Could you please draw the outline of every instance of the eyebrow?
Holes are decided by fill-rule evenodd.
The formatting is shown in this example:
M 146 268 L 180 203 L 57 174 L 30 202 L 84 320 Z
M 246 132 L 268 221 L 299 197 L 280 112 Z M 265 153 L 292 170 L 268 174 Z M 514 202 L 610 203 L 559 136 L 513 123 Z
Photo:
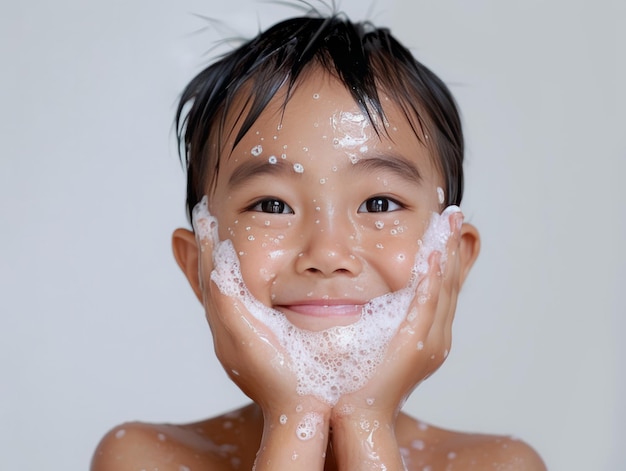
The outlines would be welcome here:
M 361 158 L 349 167 L 355 171 L 371 173 L 378 171 L 385 171 L 390 172 L 401 178 L 412 182 L 418 185 L 422 180 L 422 176 L 419 170 L 415 165 L 405 158 L 395 153 L 385 153 Z M 251 179 L 266 175 L 280 175 L 293 174 L 293 166 L 285 161 L 279 159 L 274 164 L 265 159 L 260 160 L 249 160 L 244 162 L 237 166 L 229 178 L 228 184 L 232 189 L 242 185 Z
M 267 159 L 260 160 L 248 160 L 237 166 L 231 175 L 230 175 L 228 184 L 232 189 L 243 184 L 249 180 L 264 175 L 275 175 L 286 174 L 289 170 L 293 170 L 293 167 L 280 159 L 274 163 L 270 163 Z
M 412 182 L 418 184 L 422 181 L 422 176 L 418 168 L 412 162 L 397 154 L 393 153 L 385 153 L 374 156 L 361 158 L 354 164 L 355 168 L 368 172 L 383 171 L 391 172 L 401 178 Z

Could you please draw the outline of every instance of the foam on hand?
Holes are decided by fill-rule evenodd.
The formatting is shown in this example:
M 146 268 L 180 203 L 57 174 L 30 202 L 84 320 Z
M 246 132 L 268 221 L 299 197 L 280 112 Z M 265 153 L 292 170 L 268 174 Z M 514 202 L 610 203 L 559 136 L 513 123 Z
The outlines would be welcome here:
M 193 226 L 201 246 L 208 241 L 213 247 L 213 269 L 211 276 L 222 294 L 239 299 L 250 313 L 273 333 L 290 360 L 290 366 L 297 377 L 297 393 L 301 395 L 313 395 L 334 406 L 341 396 L 356 391 L 365 385 L 383 359 L 388 344 L 406 317 L 418 283 L 428 271 L 428 257 L 435 250 L 442 254 L 441 262 L 445 263 L 446 245 L 451 233 L 449 215 L 460 210 L 455 206 L 450 206 L 441 214 L 433 213 L 428 227 L 420 242 L 411 278 L 406 288 L 374 298 L 364 305 L 360 319 L 351 325 L 337 326 L 321 331 L 308 331 L 294 326 L 283 313 L 261 303 L 249 291 L 241 274 L 239 260 L 231 240 L 219 241 L 216 219 L 209 213 L 206 196 L 193 209 Z

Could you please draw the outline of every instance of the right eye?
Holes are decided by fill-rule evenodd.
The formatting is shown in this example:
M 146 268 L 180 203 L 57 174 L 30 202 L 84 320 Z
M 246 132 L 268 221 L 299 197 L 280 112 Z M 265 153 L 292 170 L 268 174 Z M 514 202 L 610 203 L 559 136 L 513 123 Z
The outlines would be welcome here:
M 256 211 L 265 213 L 278 214 L 293 214 L 294 212 L 291 207 L 284 202 L 278 199 L 267 198 L 259 201 L 250 208 L 251 211 Z

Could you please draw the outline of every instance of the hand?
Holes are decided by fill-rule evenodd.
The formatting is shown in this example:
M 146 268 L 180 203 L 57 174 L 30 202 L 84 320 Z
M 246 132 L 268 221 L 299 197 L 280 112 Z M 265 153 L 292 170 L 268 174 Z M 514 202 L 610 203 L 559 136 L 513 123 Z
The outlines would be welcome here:
M 220 362 L 229 376 L 243 392 L 261 406 L 264 411 L 285 409 L 286 404 L 296 406 L 301 400 L 296 391 L 296 378 L 291 367 L 291 358 L 271 330 L 249 312 L 242 300 L 222 293 L 211 277 L 214 268 L 213 247 L 210 240 L 202 239 L 199 243 L 201 247 L 199 262 L 199 273 L 206 316 L 211 328 L 216 354 Z
M 230 377 L 240 389 L 261 407 L 264 418 L 264 431 L 254 467 L 257 471 L 293 469 L 295 459 L 299 459 L 312 469 L 322 469 L 324 465 L 324 452 L 327 446 L 330 409 L 328 405 L 311 396 L 301 397 L 296 392 L 297 381 L 291 366 L 291 359 L 270 330 L 253 316 L 239 299 L 222 293 L 211 277 L 213 270 L 213 248 L 209 240 L 202 240 L 199 261 L 199 275 L 206 315 L 212 331 L 216 355 Z
M 450 226 L 453 230 L 446 247 L 447 257 L 444 269 L 441 265 L 442 254 L 434 251 L 429 258 L 429 271 L 418 284 L 406 318 L 401 324 L 397 333 L 388 345 L 385 357 L 365 386 L 359 390 L 341 397 L 331 414 L 334 450 L 339 450 L 338 459 L 341 469 L 353 469 L 378 460 L 387 464 L 394 463 L 401 469 L 402 462 L 395 439 L 395 420 L 405 400 L 414 388 L 438 369 L 445 359 L 451 346 L 451 331 L 461 279 L 460 251 L 462 214 L 450 214 Z

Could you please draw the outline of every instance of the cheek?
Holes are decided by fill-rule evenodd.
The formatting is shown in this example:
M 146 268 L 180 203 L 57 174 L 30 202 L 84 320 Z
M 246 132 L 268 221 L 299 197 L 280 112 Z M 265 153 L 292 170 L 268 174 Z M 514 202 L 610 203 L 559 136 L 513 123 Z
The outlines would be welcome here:
M 262 302 L 267 304 L 270 299 L 271 287 L 275 279 L 294 256 L 294 251 L 286 247 L 285 234 L 281 231 L 272 230 L 270 225 L 248 224 L 237 221 L 225 229 L 224 233 L 220 233 L 220 238 L 227 238 L 231 240 L 240 262 L 241 272 L 248 288 L 253 295 Z
M 403 288 L 407 285 L 411 277 L 416 257 L 420 247 L 420 241 L 427 224 L 404 220 L 400 218 L 392 218 L 385 221 L 379 220 L 374 221 L 373 230 L 369 225 L 361 228 L 360 238 L 361 256 L 366 259 L 369 264 L 382 274 L 393 291 Z

